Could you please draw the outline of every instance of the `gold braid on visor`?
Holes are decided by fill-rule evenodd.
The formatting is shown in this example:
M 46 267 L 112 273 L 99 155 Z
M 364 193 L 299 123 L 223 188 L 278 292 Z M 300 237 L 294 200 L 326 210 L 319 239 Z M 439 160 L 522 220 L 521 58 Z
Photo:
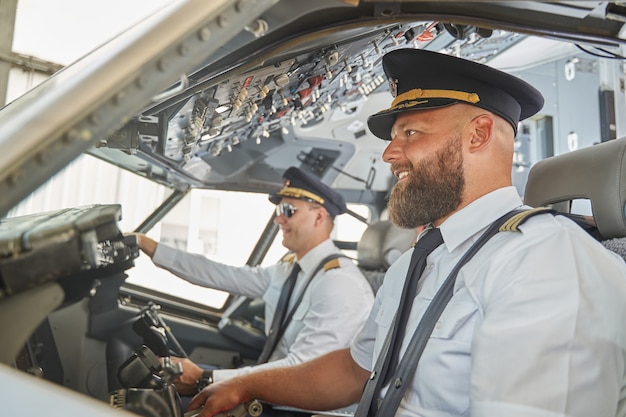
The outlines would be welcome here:
M 470 103 L 474 104 L 480 101 L 478 94 L 452 90 L 422 89 L 413 89 L 399 95 L 393 100 L 391 108 L 393 108 L 406 101 L 411 101 L 419 99 L 451 99 Z
M 278 195 L 300 199 L 302 198 L 306 198 L 312 201 L 324 205 L 324 199 L 315 194 L 303 189 L 299 188 L 289 187 L 285 187 L 278 192 Z

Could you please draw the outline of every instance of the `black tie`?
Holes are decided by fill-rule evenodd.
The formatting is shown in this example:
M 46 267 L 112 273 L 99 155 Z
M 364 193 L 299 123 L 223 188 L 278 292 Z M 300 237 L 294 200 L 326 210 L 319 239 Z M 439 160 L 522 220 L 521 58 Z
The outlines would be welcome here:
M 290 274 L 287 278 L 283 285 L 269 333 L 261 353 L 256 364 L 266 363 L 273 352 L 279 339 L 279 336 L 283 334 L 280 328 L 282 324 L 288 309 L 289 301 L 295 285 L 297 276 L 301 269 L 298 263 L 295 263 Z
M 407 322 L 417 290 L 417 284 L 425 268 L 427 256 L 436 248 L 444 243 L 439 228 L 433 228 L 424 234 L 416 243 L 409 266 L 396 316 L 396 320 L 386 339 L 371 376 L 366 385 L 358 407 L 355 413 L 355 417 L 363 417 L 376 414 L 378 397 L 381 389 L 393 375 L 398 362 L 399 351 L 403 340 Z
M 411 259 L 397 314 L 397 319 L 391 341 L 389 366 L 385 370 L 383 386 L 387 384 L 397 367 L 399 358 L 399 353 L 406 330 L 407 322 L 413 306 L 413 301 L 416 296 L 418 283 L 427 263 L 427 256 L 444 242 L 439 228 L 431 229 L 417 241 Z

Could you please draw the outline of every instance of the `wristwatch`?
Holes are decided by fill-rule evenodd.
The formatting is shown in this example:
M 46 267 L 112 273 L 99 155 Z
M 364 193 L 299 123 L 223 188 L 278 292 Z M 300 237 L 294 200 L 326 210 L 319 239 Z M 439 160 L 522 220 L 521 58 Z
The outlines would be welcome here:
M 197 391 L 199 392 L 206 387 L 213 383 L 213 371 L 211 370 L 204 370 L 201 377 L 200 378 L 197 383 Z

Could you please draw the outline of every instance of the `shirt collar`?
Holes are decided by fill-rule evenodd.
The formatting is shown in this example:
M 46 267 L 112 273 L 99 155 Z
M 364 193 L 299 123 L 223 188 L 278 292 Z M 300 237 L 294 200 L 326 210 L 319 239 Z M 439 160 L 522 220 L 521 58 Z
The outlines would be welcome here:
M 440 225 L 441 231 L 447 251 L 451 252 L 464 242 L 477 234 L 497 219 L 508 212 L 522 205 L 522 201 L 515 187 L 511 186 L 498 189 L 487 194 L 479 198 L 460 210 L 454 213 Z
M 338 251 L 335 245 L 331 239 L 327 239 L 312 249 L 307 252 L 302 258 L 297 260 L 302 270 L 307 276 L 317 268 L 319 262 L 327 256 Z

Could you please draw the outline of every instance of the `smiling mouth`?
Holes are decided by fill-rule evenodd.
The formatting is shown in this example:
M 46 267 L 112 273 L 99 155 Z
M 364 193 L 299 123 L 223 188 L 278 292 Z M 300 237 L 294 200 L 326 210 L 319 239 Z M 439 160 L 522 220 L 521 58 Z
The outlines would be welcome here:
M 409 176 L 409 171 L 407 170 L 404 170 L 396 172 L 396 176 L 399 182 L 400 181 L 401 181 Z

